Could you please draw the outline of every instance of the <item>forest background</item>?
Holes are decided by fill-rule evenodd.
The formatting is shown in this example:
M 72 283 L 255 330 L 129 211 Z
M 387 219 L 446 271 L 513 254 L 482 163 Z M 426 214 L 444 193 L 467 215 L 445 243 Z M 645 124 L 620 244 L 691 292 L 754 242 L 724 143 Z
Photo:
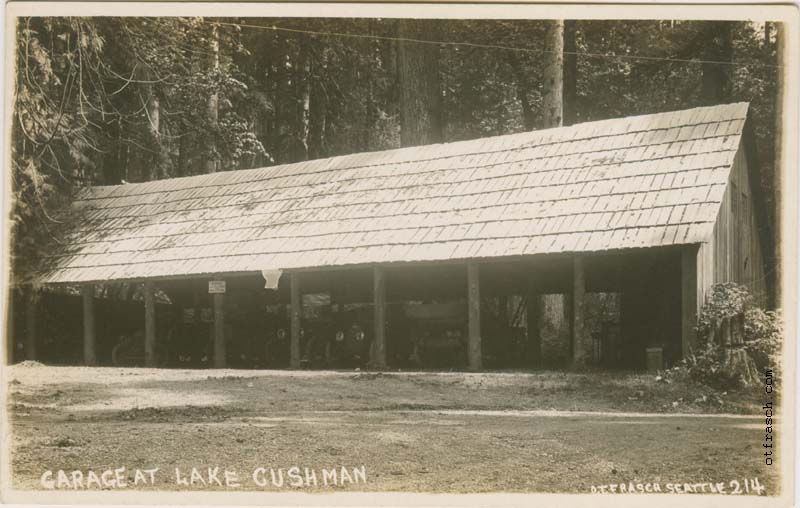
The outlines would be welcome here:
M 11 173 L 14 199 L 11 218 L 12 272 L 23 273 L 45 245 L 58 240 L 60 211 L 81 186 L 118 184 L 258 167 L 351 153 L 499 135 L 551 126 L 748 100 L 769 224 L 775 223 L 779 182 L 774 162 L 780 26 L 774 23 L 651 20 L 633 21 L 564 20 L 553 44 L 553 22 L 545 20 L 407 20 L 385 19 L 125 17 L 81 18 L 30 17 L 17 19 Z M 546 109 L 554 65 L 564 84 L 557 88 L 564 113 L 554 120 Z

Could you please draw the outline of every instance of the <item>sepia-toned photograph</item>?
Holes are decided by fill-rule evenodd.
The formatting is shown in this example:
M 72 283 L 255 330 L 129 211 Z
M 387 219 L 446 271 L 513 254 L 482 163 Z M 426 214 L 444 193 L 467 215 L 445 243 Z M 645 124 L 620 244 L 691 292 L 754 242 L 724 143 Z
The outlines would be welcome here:
M 426 506 L 533 506 L 538 494 L 572 494 L 559 503 L 721 503 L 782 507 L 794 504 L 797 176 L 797 6 L 645 8 L 603 6 L 336 4 L 89 4 L 13 2 L 6 4 L 4 226 L 2 503 L 94 503 Z

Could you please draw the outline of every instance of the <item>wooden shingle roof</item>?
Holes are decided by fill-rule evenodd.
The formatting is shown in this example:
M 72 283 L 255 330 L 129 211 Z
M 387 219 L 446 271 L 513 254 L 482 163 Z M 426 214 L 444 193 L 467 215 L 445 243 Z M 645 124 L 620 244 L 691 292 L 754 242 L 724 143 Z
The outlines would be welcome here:
M 451 143 L 350 155 L 264 168 L 86 189 L 75 204 L 83 216 L 60 249 L 42 262 L 41 283 L 65 283 L 379 263 L 465 259 L 648 247 L 705 242 L 713 230 L 749 107 L 742 103 L 585 123 L 567 127 Z

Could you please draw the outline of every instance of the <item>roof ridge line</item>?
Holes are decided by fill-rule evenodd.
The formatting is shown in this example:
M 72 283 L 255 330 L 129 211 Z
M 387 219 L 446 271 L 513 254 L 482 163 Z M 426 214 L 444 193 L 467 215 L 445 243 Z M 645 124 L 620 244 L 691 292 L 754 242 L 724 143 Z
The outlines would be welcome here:
M 710 109 L 750 103 L 740 102 L 714 106 L 707 106 L 648 114 L 591 121 L 565 126 L 519 132 L 466 140 L 366 152 L 359 152 L 271 166 L 238 170 L 224 171 L 213 173 L 124 184 L 84 187 L 80 192 L 90 192 L 95 189 L 111 189 L 149 185 L 161 182 L 176 181 L 195 178 L 200 179 L 211 179 L 220 175 L 271 170 L 283 167 L 302 166 L 314 162 L 320 163 L 327 162 L 329 167 L 331 161 L 371 154 L 390 153 L 430 147 L 444 146 L 518 136 L 531 135 L 539 133 L 567 132 L 577 128 L 626 119 L 638 119 L 663 115 L 676 114 L 701 109 Z M 375 164 L 356 165 L 343 168 L 327 168 L 312 172 L 298 172 L 235 182 L 184 187 L 174 191 L 214 187 L 229 186 L 277 178 L 288 178 L 302 175 L 338 171 L 346 169 L 361 169 L 413 162 L 426 162 L 457 157 L 464 157 L 520 150 L 532 147 L 523 145 L 517 147 L 475 152 L 466 152 L 443 156 L 402 161 L 394 161 Z M 654 128 L 628 131 L 604 136 L 611 137 L 708 124 L 724 121 L 746 120 L 746 116 L 729 118 L 724 120 L 708 121 Z M 161 193 L 170 191 L 159 190 L 116 196 L 91 196 L 79 199 L 83 201 L 131 197 Z M 564 140 L 553 140 L 535 146 L 547 146 L 564 142 Z M 594 139 L 601 136 L 594 135 L 570 140 L 579 141 Z

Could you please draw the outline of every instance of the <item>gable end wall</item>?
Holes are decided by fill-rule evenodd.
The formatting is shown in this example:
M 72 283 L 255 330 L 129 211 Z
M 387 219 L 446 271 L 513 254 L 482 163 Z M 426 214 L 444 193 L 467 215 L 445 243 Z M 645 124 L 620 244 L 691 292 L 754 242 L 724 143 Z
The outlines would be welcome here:
M 735 282 L 747 286 L 755 297 L 758 304 L 763 306 L 767 304 L 767 279 L 754 202 L 754 195 L 744 148 L 741 144 L 735 157 L 729 180 L 710 241 L 700 245 L 697 256 L 698 311 L 702 305 L 712 285 L 727 282 Z

